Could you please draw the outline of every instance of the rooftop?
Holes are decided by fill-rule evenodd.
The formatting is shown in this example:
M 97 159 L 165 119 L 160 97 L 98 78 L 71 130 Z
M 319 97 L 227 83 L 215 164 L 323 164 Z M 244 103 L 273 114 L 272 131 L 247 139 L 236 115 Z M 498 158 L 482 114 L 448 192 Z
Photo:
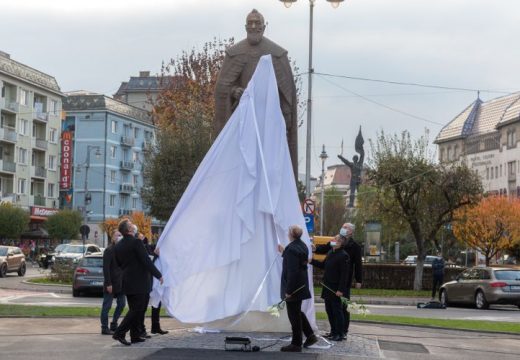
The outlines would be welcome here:
M 441 129 L 434 143 L 440 143 L 452 140 L 465 138 L 471 136 L 481 135 L 497 131 L 502 126 L 514 121 L 520 120 L 520 91 L 484 102 L 478 99 L 467 107 L 451 121 Z
M 47 74 L 11 59 L 10 55 L 4 52 L 0 51 L 0 73 L 4 74 L 31 84 L 35 86 L 43 88 L 59 95 L 63 95 L 59 86 L 55 78 Z

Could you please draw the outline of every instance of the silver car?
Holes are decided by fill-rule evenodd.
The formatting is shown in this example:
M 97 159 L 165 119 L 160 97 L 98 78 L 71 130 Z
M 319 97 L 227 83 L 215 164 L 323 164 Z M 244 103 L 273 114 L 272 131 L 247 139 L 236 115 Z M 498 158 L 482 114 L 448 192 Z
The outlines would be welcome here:
M 67 244 L 61 251 L 60 253 L 54 256 L 54 263 L 57 265 L 63 265 L 71 267 L 75 267 L 79 263 L 80 259 L 87 255 L 95 253 L 101 252 L 100 248 L 97 245 L 93 244 L 80 245 L 76 244 Z
M 520 268 L 480 267 L 474 267 L 463 272 L 457 276 L 456 280 L 441 285 L 439 299 L 441 303 L 447 306 L 454 303 L 475 305 L 479 309 L 487 309 L 490 304 L 508 304 L 520 307 Z
M 16 247 L 8 246 L 0 246 L 0 277 L 5 277 L 8 272 L 17 272 L 19 276 L 24 276 L 26 272 L 26 266 L 25 257 L 23 253 L 20 248 Z
M 72 289 L 73 296 L 76 297 L 80 296 L 81 292 L 102 292 L 104 279 L 103 272 L 103 258 L 102 254 L 96 254 L 94 255 L 88 255 L 79 260 L 78 265 L 74 271 Z

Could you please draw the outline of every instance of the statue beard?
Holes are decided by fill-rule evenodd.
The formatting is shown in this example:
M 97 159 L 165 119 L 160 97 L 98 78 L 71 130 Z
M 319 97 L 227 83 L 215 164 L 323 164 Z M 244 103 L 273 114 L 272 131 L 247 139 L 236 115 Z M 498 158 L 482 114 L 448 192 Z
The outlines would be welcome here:
M 247 35 L 247 40 L 249 44 L 253 46 L 258 45 L 261 41 L 263 37 L 263 32 L 248 32 Z

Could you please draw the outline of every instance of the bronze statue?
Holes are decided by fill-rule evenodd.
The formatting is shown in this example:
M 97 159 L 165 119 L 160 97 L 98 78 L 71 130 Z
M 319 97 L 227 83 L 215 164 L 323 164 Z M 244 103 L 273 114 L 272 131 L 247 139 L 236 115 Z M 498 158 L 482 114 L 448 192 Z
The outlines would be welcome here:
M 215 117 L 213 125 L 214 139 L 218 135 L 239 103 L 240 98 L 255 70 L 260 57 L 271 53 L 279 92 L 281 109 L 286 123 L 287 137 L 295 179 L 298 180 L 297 141 L 297 109 L 296 88 L 289 60 L 285 49 L 263 36 L 266 27 L 263 16 L 254 8 L 246 19 L 246 26 L 247 38 L 230 47 L 226 51 L 225 58 L 217 80 L 215 94 Z
M 351 171 L 350 190 L 350 197 L 348 207 L 353 208 L 354 207 L 355 193 L 358 187 L 361 183 L 361 176 L 363 167 L 364 157 L 364 140 L 361 131 L 361 126 L 359 132 L 356 138 L 355 143 L 355 148 L 356 152 L 360 154 L 360 156 L 354 155 L 353 157 L 353 161 L 351 162 L 343 157 L 342 155 L 338 155 L 338 158 L 349 167 Z

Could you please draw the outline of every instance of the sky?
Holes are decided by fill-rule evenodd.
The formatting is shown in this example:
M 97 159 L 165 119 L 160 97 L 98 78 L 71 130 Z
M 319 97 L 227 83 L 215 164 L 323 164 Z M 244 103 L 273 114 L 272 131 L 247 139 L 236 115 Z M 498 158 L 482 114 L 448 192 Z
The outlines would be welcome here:
M 354 154 L 354 142 L 358 129 L 362 127 L 366 151 L 370 152 L 369 140 L 382 131 L 391 134 L 408 130 L 415 139 L 428 131 L 430 140 L 434 140 L 441 128 L 478 97 L 476 89 L 484 101 L 520 90 L 520 47 L 517 43 L 520 32 L 520 0 L 345 0 L 336 10 L 325 0 L 315 0 L 314 15 L 314 71 L 319 74 L 313 76 L 312 147 L 311 158 L 312 176 L 319 176 L 321 169 L 320 152 L 324 144 L 329 157 L 325 166 L 336 164 L 344 142 L 343 155 L 350 159 Z M 302 72 L 303 99 L 307 97 L 307 76 L 309 44 L 309 0 L 299 0 L 288 9 L 278 0 L 0 0 L 0 50 L 9 53 L 13 59 L 54 76 L 64 92 L 79 89 L 113 95 L 121 83 L 143 70 L 159 73 L 162 62 L 174 58 L 184 50 L 198 49 L 214 38 L 239 40 L 245 37 L 245 17 L 254 7 L 263 14 L 268 24 L 265 35 L 286 49 Z M 305 170 L 306 114 L 302 113 L 303 124 L 299 134 L 299 170 Z M 343 76 L 467 89 L 471 91 L 399 85 L 350 79 Z

